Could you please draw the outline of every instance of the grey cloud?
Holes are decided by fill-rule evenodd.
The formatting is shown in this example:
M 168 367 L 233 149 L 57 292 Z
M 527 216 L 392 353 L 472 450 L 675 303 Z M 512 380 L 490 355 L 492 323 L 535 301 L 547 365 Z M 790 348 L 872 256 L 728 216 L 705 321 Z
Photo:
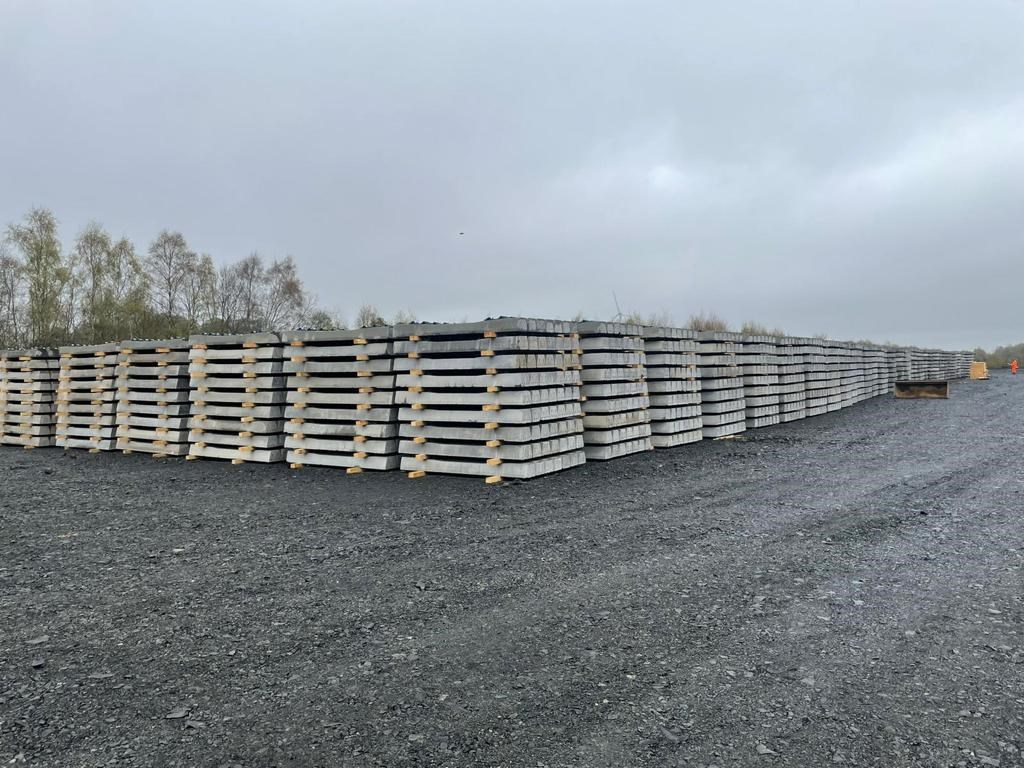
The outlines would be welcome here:
M 15 220 L 32 204 L 48 205 L 61 217 L 66 239 L 92 217 L 144 244 L 162 227 L 181 228 L 194 246 L 226 261 L 256 248 L 273 256 L 291 252 L 324 302 L 349 313 L 366 300 L 389 312 L 405 307 L 437 320 L 498 313 L 609 316 L 616 296 L 625 310 L 670 311 L 680 321 L 703 307 L 737 322 L 752 318 L 796 332 L 951 346 L 1013 342 L 1024 247 L 1018 212 L 1024 193 L 1022 4 L 1008 0 L 736 3 L 658 2 L 444 2 L 252 3 L 68 2 L 10 3 L 0 20 L 0 88 L 10 104 L 0 143 L 0 215 Z

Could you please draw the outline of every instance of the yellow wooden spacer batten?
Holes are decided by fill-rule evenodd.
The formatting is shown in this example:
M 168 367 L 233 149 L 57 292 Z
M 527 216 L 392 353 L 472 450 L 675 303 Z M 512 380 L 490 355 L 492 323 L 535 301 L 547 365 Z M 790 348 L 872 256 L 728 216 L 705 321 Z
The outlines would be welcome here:
M 409 472 L 407 476 L 411 479 L 416 479 L 424 477 L 427 473 L 423 470 L 415 470 Z
M 499 474 L 494 476 L 490 476 L 485 479 L 485 483 L 490 484 L 494 484 L 498 483 L 502 481 L 502 478 Z
M 348 467 L 346 470 L 346 474 L 352 475 L 362 473 L 362 468 L 358 467 Z

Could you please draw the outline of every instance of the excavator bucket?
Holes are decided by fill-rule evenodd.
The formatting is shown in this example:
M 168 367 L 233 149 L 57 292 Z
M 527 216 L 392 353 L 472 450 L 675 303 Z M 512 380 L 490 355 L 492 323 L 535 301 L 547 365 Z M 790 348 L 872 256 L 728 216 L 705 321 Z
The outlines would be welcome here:
M 913 399 L 925 398 L 930 399 L 949 399 L 949 382 L 945 380 L 921 380 L 917 381 L 895 381 L 894 393 L 896 398 Z

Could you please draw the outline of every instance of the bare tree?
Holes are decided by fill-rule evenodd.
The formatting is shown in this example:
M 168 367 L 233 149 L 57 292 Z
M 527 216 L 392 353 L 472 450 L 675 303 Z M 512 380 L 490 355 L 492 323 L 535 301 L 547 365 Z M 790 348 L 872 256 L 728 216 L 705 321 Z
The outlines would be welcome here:
M 245 326 L 243 330 L 250 331 L 259 329 L 261 324 L 260 311 L 261 292 L 265 276 L 265 269 L 262 258 L 258 252 L 254 252 L 234 266 L 237 272 L 237 281 L 241 314 L 239 319 Z
M 411 311 L 405 310 L 398 310 L 393 317 L 391 323 L 393 325 L 417 323 L 417 318 Z
M 372 305 L 367 304 L 360 307 L 356 317 L 355 324 L 356 328 L 382 326 L 387 324 L 386 320 L 382 317 L 376 307 Z
M 0 347 L 12 347 L 21 346 L 23 340 L 22 333 L 25 287 L 23 266 L 18 259 L 11 255 L 5 242 L 0 241 Z
M 191 251 L 187 256 L 182 288 L 182 310 L 188 326 L 187 332 L 191 333 L 198 329 L 214 312 L 218 275 L 210 254 L 199 255 Z
M 22 224 L 13 224 L 8 229 L 8 238 L 20 253 L 27 286 L 26 336 L 29 344 L 57 345 L 67 340 L 71 318 L 69 288 L 72 282 L 72 273 L 62 256 L 61 245 L 57 235 L 57 222 L 52 212 L 42 208 L 34 208 L 26 215 Z
M 306 293 L 293 258 L 287 255 L 284 259 L 274 261 L 265 273 L 262 314 L 263 326 L 268 329 L 274 330 L 296 324 L 300 319 L 303 309 L 307 304 Z
M 690 329 L 704 331 L 730 331 L 728 323 L 720 316 L 712 312 L 701 311 L 690 316 L 687 326 Z
M 104 300 L 108 295 L 106 270 L 109 265 L 109 256 L 112 245 L 111 238 L 97 222 L 90 222 L 76 238 L 73 254 L 77 285 L 81 285 L 80 307 L 78 313 L 80 325 L 79 331 L 83 341 L 94 343 L 98 341 L 100 324 L 106 319 L 104 312 L 107 308 Z
M 182 299 L 182 292 L 191 256 L 186 240 L 181 233 L 162 230 L 148 249 L 147 266 L 151 277 L 153 294 L 157 311 L 163 314 L 170 322 L 178 316 Z

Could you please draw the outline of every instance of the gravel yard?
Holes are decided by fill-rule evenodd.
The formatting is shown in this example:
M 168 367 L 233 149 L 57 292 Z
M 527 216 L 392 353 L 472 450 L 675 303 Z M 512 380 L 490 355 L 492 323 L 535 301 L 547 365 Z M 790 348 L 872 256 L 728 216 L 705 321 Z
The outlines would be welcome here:
M 0 449 L 0 764 L 69 768 L 101 766 L 582 766 L 1017 766 L 1024 748 L 1024 378 L 997 374 L 989 382 L 954 382 L 949 401 L 899 401 L 883 396 L 836 413 L 748 433 L 740 440 L 711 441 L 584 467 L 527 483 L 487 486 L 481 480 L 435 476 L 410 481 L 401 473 L 349 475 L 336 471 L 43 450 Z

